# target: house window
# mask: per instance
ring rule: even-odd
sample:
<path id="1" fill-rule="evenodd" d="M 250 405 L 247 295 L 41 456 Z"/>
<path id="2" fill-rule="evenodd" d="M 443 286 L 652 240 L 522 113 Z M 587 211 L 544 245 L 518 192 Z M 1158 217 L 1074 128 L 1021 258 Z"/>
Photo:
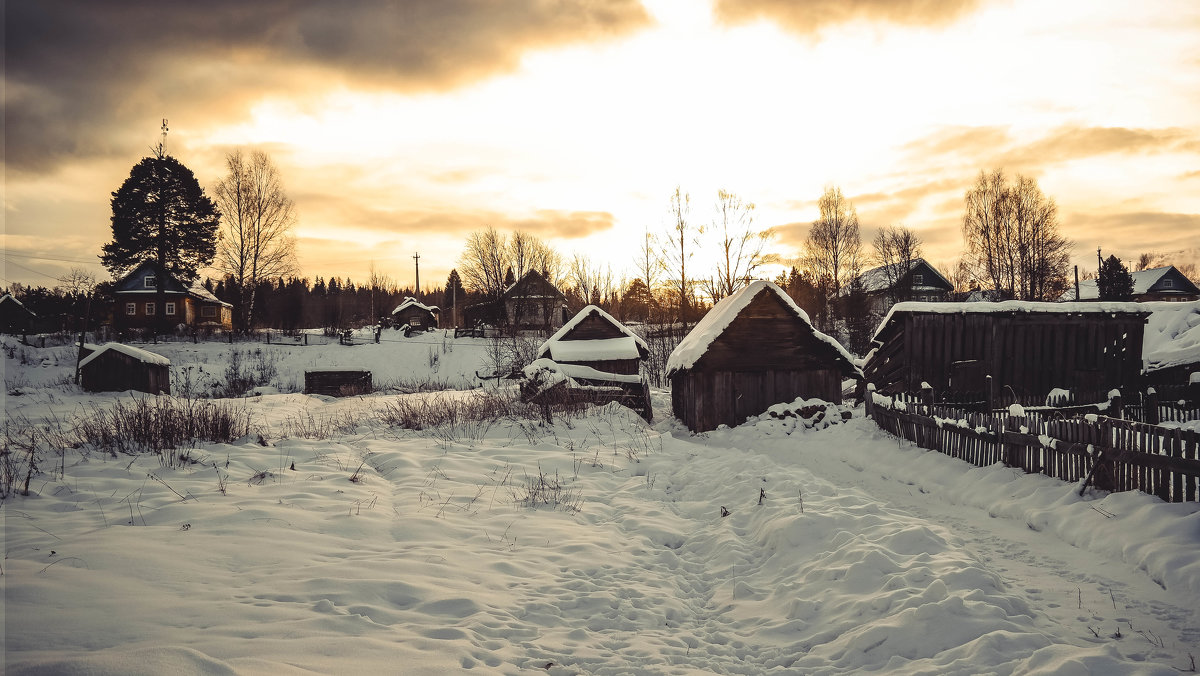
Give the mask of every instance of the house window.
<path id="1" fill-rule="evenodd" d="M 201 308 L 201 315 L 206 318 L 217 317 L 216 313 L 217 307 L 211 306 L 205 306 Z"/>
<path id="2" fill-rule="evenodd" d="M 155 314 L 155 303 L 151 302 L 145 303 L 145 314 L 149 316 Z"/>
<path id="3" fill-rule="evenodd" d="M 1162 283 L 1163 288 L 1172 288 L 1174 287 L 1173 280 L 1171 279 L 1165 279 Z"/>
<path id="4" fill-rule="evenodd" d="M 913 283 L 917 285 L 923 284 L 923 274 L 913 274 Z"/>
<path id="5" fill-rule="evenodd" d="M 144 288 L 156 288 L 157 284 L 155 275 L 148 275 L 143 278 L 144 282 Z"/>
<path id="6" fill-rule="evenodd" d="M 130 316 L 136 315 L 136 303 L 126 303 L 126 314 Z"/>
<path id="7" fill-rule="evenodd" d="M 176 315 L 176 302 L 165 302 L 165 315 Z"/>

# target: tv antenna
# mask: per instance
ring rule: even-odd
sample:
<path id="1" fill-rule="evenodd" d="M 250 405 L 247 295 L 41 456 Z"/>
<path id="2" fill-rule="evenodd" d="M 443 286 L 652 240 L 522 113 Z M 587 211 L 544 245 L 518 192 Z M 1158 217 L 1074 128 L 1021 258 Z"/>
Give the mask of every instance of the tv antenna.
<path id="1" fill-rule="evenodd" d="M 165 155 L 165 144 L 168 131 L 168 120 L 163 117 L 161 128 L 161 140 L 156 150 L 157 158 L 162 159 Z"/>

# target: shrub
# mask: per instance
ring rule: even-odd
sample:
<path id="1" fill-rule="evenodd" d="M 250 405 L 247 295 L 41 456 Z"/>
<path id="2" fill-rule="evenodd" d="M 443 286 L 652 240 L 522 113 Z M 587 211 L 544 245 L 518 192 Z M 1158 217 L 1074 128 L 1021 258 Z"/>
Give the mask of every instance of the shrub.
<path id="1" fill-rule="evenodd" d="M 94 407 L 76 428 L 80 444 L 113 453 L 136 453 L 149 452 L 161 454 L 165 451 L 182 448 L 194 448 L 198 441 L 231 442 L 250 433 L 250 414 L 244 407 L 225 402 L 191 399 L 176 399 L 168 397 L 136 397 L 128 402 L 119 401 L 110 408 Z"/>

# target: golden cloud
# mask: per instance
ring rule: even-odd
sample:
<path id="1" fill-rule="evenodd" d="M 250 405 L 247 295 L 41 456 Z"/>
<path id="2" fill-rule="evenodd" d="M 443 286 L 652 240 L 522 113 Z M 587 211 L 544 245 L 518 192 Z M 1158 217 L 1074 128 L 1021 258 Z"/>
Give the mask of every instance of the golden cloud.
<path id="1" fill-rule="evenodd" d="M 806 35 L 816 34 L 828 26 L 862 20 L 916 26 L 945 25 L 972 11 L 980 4 L 978 0 L 718 0 L 714 9 L 718 20 L 728 24 L 746 23 L 764 19 L 773 21 L 790 30 Z"/>

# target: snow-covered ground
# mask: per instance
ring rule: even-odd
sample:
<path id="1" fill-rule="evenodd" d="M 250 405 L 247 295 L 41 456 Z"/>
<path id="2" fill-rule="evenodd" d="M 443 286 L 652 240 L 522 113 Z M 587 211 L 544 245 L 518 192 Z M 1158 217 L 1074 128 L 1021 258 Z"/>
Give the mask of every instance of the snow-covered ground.
<path id="1" fill-rule="evenodd" d="M 448 422 L 413 431 L 385 423 L 390 407 L 429 404 L 437 408 L 512 391 L 473 377 L 488 370 L 488 341 L 426 337 L 355 346 L 234 346 L 277 371 L 259 396 L 230 401 L 248 411 L 256 431 L 229 444 L 202 443 L 179 468 L 164 467 L 159 458 L 76 450 L 44 457 L 26 495 L 2 501 L 5 673 L 184 674 L 414 673 L 689 674 L 829 673 L 1176 674 L 1200 657 L 1200 505 L 1168 505 L 1146 495 L 1087 493 L 1043 476 L 1024 476 L 1003 467 L 976 468 L 884 435 L 857 409 L 846 423 L 805 425 L 800 417 L 764 418 L 695 436 L 669 417 L 669 395 L 656 391 L 654 424 L 614 404 L 546 422 L 514 415 L 491 423 Z M 10 426 L 70 421 L 132 395 L 83 393 L 67 382 L 75 359 L 67 348 L 19 348 L 5 358 L 5 417 Z M 305 367 L 372 369 L 377 384 L 443 381 L 457 390 L 333 399 L 297 394 Z M 189 365 L 196 391 L 220 390 L 230 357 L 228 344 L 143 346 L 171 359 L 176 381 Z"/>

